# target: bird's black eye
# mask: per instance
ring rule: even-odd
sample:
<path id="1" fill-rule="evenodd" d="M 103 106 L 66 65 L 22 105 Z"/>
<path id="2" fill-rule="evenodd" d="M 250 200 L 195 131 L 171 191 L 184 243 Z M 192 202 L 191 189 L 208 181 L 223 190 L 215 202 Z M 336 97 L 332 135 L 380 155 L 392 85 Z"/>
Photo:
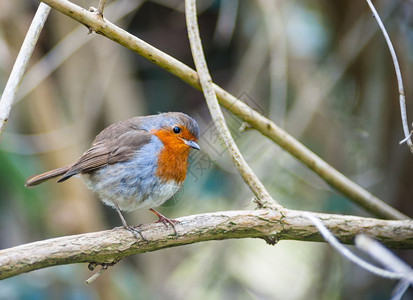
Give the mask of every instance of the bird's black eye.
<path id="1" fill-rule="evenodd" d="M 180 133 L 181 130 L 178 126 L 174 126 L 173 128 L 173 132 L 176 134 Z"/>

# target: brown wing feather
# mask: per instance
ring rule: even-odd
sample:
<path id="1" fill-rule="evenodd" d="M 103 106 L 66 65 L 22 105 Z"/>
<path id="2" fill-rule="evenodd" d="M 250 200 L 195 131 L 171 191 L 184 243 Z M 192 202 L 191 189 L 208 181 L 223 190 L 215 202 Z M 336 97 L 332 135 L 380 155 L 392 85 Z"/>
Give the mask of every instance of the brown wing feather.
<path id="1" fill-rule="evenodd" d="M 77 174 L 91 171 L 106 165 L 129 160 L 142 146 L 148 143 L 152 135 L 148 132 L 138 128 L 136 121 L 132 123 L 133 118 L 110 126 L 101 132 L 96 138 L 92 145 L 71 167 L 58 181 L 59 182 L 63 181 Z"/>

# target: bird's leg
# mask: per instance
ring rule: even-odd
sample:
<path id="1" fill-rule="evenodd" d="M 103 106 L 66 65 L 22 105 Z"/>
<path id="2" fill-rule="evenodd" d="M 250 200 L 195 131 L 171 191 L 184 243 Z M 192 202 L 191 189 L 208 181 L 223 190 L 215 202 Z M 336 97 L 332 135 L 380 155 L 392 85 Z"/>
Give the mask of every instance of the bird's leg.
<path id="1" fill-rule="evenodd" d="M 178 234 L 175 227 L 175 223 L 176 224 L 180 222 L 178 220 L 170 219 L 162 215 L 162 214 L 151 208 L 151 209 L 148 210 L 155 214 L 158 218 L 158 220 L 154 223 L 162 223 L 166 226 L 164 227 L 168 227 L 167 223 L 168 224 L 170 224 L 175 232 L 176 238 L 178 238 Z"/>
<path id="2" fill-rule="evenodd" d="M 142 235 L 141 231 L 137 228 L 130 227 L 127 223 L 122 214 L 120 210 L 118 205 L 116 204 L 115 203 L 115 208 L 117 212 L 118 213 L 121 220 L 124 228 L 130 232 L 135 236 L 135 238 L 139 240 L 139 238 L 138 233 L 142 239 L 147 242 L 147 239 Z"/>

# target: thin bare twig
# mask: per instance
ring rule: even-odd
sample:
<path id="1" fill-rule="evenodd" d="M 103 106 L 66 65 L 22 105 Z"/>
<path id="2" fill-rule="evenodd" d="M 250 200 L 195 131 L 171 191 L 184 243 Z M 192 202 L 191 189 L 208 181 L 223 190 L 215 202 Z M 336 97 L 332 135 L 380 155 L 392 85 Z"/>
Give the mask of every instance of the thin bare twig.
<path id="1" fill-rule="evenodd" d="M 411 152 L 413 153 L 413 144 L 411 138 L 411 131 L 408 124 L 407 117 L 405 98 L 405 94 L 404 90 L 402 77 L 400 68 L 396 54 L 392 43 L 385 27 L 379 15 L 374 6 L 370 0 L 366 0 L 382 32 L 388 46 L 393 62 L 396 74 L 399 92 L 399 98 L 402 122 L 405 138 L 403 141 L 404 143 L 406 141 Z"/>
<path id="2" fill-rule="evenodd" d="M 378 276 L 389 279 L 399 279 L 400 283 L 396 288 L 391 299 L 396 300 L 400 299 L 410 285 L 413 285 L 413 273 L 411 268 L 380 243 L 364 234 L 357 235 L 355 238 L 355 243 L 357 247 L 370 255 L 383 265 L 387 267 L 388 270 L 377 267 L 364 260 L 357 256 L 337 240 L 330 230 L 325 227 L 321 220 L 307 212 L 303 213 L 318 229 L 326 241 L 340 254 L 345 258 L 362 268 Z"/>
<path id="3" fill-rule="evenodd" d="M 214 90 L 211 77 L 209 73 L 202 46 L 197 19 L 196 8 L 196 0 L 185 0 L 185 11 L 188 35 L 193 58 L 205 98 L 211 115 L 220 137 L 234 164 L 237 168 L 244 181 L 259 200 L 264 207 L 281 208 L 276 206 L 276 201 L 270 195 L 243 157 L 232 137 L 226 123 Z"/>
<path id="4" fill-rule="evenodd" d="M 47 5 L 43 3 L 40 3 L 35 15 L 24 40 L 4 90 L 0 102 L 0 136 L 5 126 L 11 111 L 17 91 L 27 67 L 35 46 L 49 14 L 51 8 Z"/>
<path id="5" fill-rule="evenodd" d="M 407 280 L 413 285 L 413 271 L 408 264 L 404 262 L 394 254 L 388 249 L 378 242 L 370 237 L 365 235 L 358 235 L 355 239 L 355 244 L 358 248 L 362 250 L 388 269 L 401 274 L 404 274 L 403 278 Z"/>
<path id="6" fill-rule="evenodd" d="M 103 272 L 107 270 L 109 265 L 107 264 L 102 264 L 101 267 L 101 269 L 85 281 L 86 284 L 90 284 L 94 282 L 97 278 L 103 274 Z"/>
<path id="7" fill-rule="evenodd" d="M 371 264 L 357 256 L 347 248 L 339 242 L 336 238 L 323 224 L 319 219 L 309 213 L 305 213 L 306 217 L 313 222 L 313 223 L 318 229 L 325 240 L 341 255 L 350 261 L 351 261 L 360 267 L 378 276 L 390 279 L 399 279 L 403 278 L 403 274 L 390 271 L 377 267 Z"/>
<path id="8" fill-rule="evenodd" d="M 367 235 L 362 234 L 356 236 L 355 241 L 355 245 L 360 249 L 371 256 L 373 258 L 388 269 L 392 271 L 403 275 L 401 279 L 397 285 L 394 289 L 392 295 L 391 300 L 397 300 L 401 299 L 404 293 L 405 293 L 409 286 L 413 286 L 413 272 L 412 268 L 380 243 Z"/>

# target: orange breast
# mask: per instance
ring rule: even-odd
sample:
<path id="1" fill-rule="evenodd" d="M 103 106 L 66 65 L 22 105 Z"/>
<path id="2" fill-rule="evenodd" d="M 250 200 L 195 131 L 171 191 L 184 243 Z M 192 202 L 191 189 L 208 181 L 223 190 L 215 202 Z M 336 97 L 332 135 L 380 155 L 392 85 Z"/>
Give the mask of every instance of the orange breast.
<path id="1" fill-rule="evenodd" d="M 173 180 L 179 184 L 182 184 L 184 180 L 186 175 L 187 163 L 187 159 L 189 148 L 182 140 L 178 138 L 173 134 L 166 130 L 161 129 L 153 133 L 164 143 L 164 147 L 161 151 L 158 158 L 158 163 L 156 175 L 163 180 L 168 181 Z"/>

